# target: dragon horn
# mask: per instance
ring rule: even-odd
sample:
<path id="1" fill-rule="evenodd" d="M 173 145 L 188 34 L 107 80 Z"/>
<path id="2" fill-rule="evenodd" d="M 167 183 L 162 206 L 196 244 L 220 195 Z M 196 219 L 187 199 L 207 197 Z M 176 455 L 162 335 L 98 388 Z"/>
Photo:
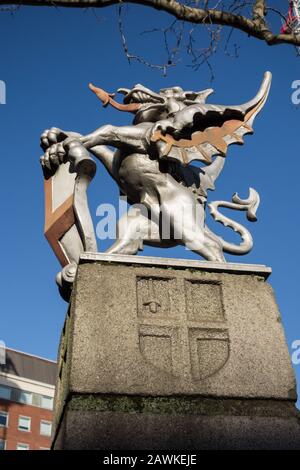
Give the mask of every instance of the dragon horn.
<path id="1" fill-rule="evenodd" d="M 272 78 L 271 72 L 265 72 L 263 81 L 259 90 L 256 96 L 251 100 L 240 107 L 245 113 L 245 121 L 251 126 L 256 116 L 260 111 L 263 107 L 267 99 L 270 90 Z"/>

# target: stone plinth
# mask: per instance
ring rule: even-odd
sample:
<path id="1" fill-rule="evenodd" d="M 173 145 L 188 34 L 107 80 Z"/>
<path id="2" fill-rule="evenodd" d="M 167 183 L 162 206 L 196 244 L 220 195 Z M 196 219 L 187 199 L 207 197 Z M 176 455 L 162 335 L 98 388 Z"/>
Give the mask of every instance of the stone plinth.
<path id="1" fill-rule="evenodd" d="M 54 449 L 171 449 L 300 448 L 300 432 L 299 419 L 295 406 L 296 395 L 295 381 L 279 313 L 271 287 L 266 281 L 271 269 L 260 265 L 227 264 L 158 258 L 94 254 L 85 253 L 81 259 L 70 305 L 62 335 L 59 356 L 59 373 L 56 402 Z"/>

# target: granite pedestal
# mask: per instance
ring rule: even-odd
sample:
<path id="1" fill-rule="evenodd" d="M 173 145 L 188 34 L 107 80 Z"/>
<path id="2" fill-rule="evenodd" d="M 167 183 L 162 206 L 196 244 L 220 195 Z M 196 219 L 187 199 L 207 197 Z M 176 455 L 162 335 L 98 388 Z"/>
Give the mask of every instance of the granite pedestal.
<path id="1" fill-rule="evenodd" d="M 299 416 L 295 406 L 296 397 L 295 380 L 277 305 L 270 285 L 266 281 L 271 269 L 261 265 L 227 264 L 184 260 L 85 253 L 81 258 L 70 304 L 62 334 L 59 355 L 59 373 L 55 409 L 53 449 L 166 450 L 227 449 L 300 449 L 300 431 Z"/>

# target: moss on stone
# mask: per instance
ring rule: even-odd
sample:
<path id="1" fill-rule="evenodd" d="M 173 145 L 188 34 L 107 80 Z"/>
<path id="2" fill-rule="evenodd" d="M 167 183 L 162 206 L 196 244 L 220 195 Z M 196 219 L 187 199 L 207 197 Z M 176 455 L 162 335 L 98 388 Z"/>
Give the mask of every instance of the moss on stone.
<path id="1" fill-rule="evenodd" d="M 296 410 L 293 402 L 274 400 L 218 399 L 182 396 L 178 397 L 156 397 L 109 395 L 85 394 L 74 394 L 69 397 L 68 404 L 68 409 L 80 411 L 89 411 L 112 412 L 130 413 L 182 415 L 206 415 L 211 416 L 224 415 L 247 416 L 295 416 Z"/>

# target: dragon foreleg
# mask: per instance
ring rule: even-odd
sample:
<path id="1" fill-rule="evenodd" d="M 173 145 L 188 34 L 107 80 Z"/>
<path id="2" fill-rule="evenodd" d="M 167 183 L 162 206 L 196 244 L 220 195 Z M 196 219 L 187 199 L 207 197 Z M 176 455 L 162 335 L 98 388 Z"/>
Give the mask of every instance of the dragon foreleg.
<path id="1" fill-rule="evenodd" d="M 256 211 L 260 202 L 259 194 L 253 188 L 249 188 L 249 197 L 243 200 L 235 193 L 232 198 L 232 202 L 222 201 L 215 201 L 208 204 L 208 207 L 211 214 L 215 221 L 222 223 L 223 225 L 231 228 L 241 236 L 242 240 L 239 246 L 235 244 L 227 242 L 220 237 L 218 237 L 219 241 L 221 242 L 223 251 L 231 254 L 235 254 L 239 255 L 248 253 L 253 248 L 253 239 L 251 233 L 242 225 L 225 216 L 219 212 L 218 208 L 223 207 L 241 211 L 247 211 L 247 217 L 249 221 L 256 221 Z"/>

